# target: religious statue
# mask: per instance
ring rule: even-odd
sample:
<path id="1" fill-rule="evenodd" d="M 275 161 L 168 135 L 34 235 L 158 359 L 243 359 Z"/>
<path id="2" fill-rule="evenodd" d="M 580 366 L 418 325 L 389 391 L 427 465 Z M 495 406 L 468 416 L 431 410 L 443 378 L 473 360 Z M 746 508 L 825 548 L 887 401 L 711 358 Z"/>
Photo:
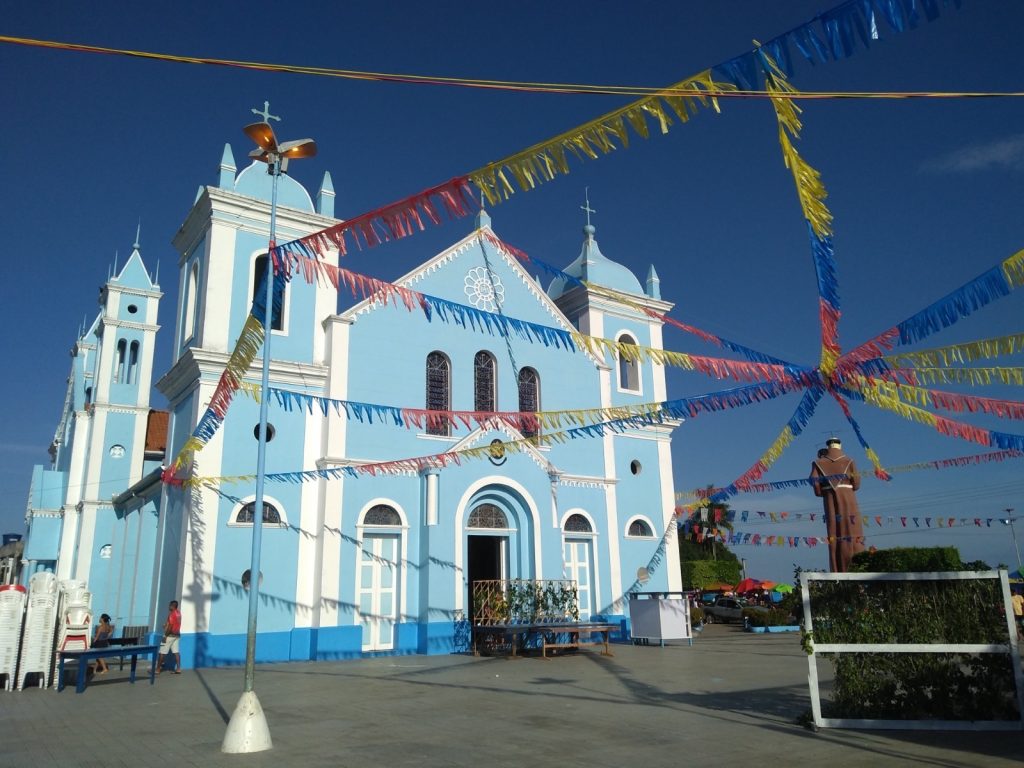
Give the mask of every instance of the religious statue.
<path id="1" fill-rule="evenodd" d="M 855 492 L 860 488 L 860 476 L 853 460 L 843 453 L 840 438 L 832 437 L 826 441 L 826 448 L 819 451 L 817 459 L 812 463 L 811 480 L 815 495 L 822 498 L 828 539 L 830 572 L 847 572 L 853 555 L 865 549 L 862 523 Z"/>

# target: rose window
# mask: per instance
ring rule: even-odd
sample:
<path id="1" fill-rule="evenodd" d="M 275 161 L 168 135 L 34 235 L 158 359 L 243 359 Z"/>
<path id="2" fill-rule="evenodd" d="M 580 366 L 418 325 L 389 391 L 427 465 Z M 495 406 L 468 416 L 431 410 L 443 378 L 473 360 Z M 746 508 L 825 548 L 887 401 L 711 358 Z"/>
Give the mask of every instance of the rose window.
<path id="1" fill-rule="evenodd" d="M 472 305 L 484 311 L 493 312 L 499 307 L 504 297 L 504 289 L 499 277 L 488 274 L 488 270 L 483 267 L 477 267 L 470 270 L 465 277 L 464 290 Z"/>

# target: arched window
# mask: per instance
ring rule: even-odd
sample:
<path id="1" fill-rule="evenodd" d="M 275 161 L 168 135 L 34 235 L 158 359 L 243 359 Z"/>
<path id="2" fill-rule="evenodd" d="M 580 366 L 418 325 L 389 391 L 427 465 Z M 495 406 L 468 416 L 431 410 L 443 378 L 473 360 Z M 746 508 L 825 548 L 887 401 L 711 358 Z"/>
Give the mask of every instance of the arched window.
<path id="1" fill-rule="evenodd" d="M 478 506 L 470 513 L 467 524 L 467 528 L 480 529 L 509 529 L 508 519 L 504 512 L 495 505 L 486 503 Z"/>
<path id="2" fill-rule="evenodd" d="M 117 341 L 116 350 L 116 354 L 114 380 L 117 383 L 124 383 L 126 357 L 127 349 L 127 342 L 124 338 Z"/>
<path id="3" fill-rule="evenodd" d="M 639 362 L 633 355 L 621 355 L 620 353 L 618 370 L 619 374 L 619 388 L 623 390 L 636 391 L 640 391 Z M 626 345 L 637 346 L 636 340 L 630 335 L 624 334 L 618 340 L 621 345 Z"/>
<path id="4" fill-rule="evenodd" d="M 442 352 L 434 351 L 428 355 L 426 363 L 426 409 L 437 411 L 450 411 L 450 361 Z M 448 436 L 450 432 L 450 423 L 446 420 L 439 420 L 427 423 L 427 433 L 433 435 Z"/>
<path id="5" fill-rule="evenodd" d="M 235 517 L 234 524 L 239 525 L 252 525 L 255 518 L 255 501 L 250 501 L 239 509 Z M 263 507 L 263 524 L 268 525 L 283 526 L 282 519 L 279 510 L 272 504 L 264 500 Z"/>
<path id="6" fill-rule="evenodd" d="M 132 341 L 129 348 L 129 356 L 128 367 L 126 375 L 125 383 L 133 384 L 137 383 L 138 369 L 139 346 L 139 341 Z"/>
<path id="7" fill-rule="evenodd" d="M 194 262 L 190 270 L 187 288 L 186 301 L 186 310 L 184 340 L 192 338 L 195 334 L 198 309 L 198 273 L 199 269 L 198 262 Z"/>
<path id="8" fill-rule="evenodd" d="M 519 412 L 536 412 L 540 410 L 540 392 L 539 375 L 533 368 L 525 367 L 518 373 Z M 535 437 L 540 430 L 527 428 L 522 430 L 524 437 Z"/>
<path id="9" fill-rule="evenodd" d="M 379 526 L 400 527 L 402 523 L 400 514 L 392 507 L 387 505 L 379 504 L 370 508 L 364 516 L 363 525 L 368 526 Z"/>
<path id="10" fill-rule="evenodd" d="M 649 524 L 644 520 L 638 517 L 629 524 L 627 532 L 627 536 L 634 537 L 640 537 L 649 538 L 654 536 L 653 532 Z"/>
<path id="11" fill-rule="evenodd" d="M 593 529 L 589 520 L 582 514 L 576 513 L 569 516 L 566 520 L 563 527 L 565 532 L 580 533 L 593 533 Z"/>
<path id="12" fill-rule="evenodd" d="M 261 255 L 256 258 L 254 264 L 253 286 L 252 297 L 255 301 L 257 291 L 263 291 L 265 296 L 266 287 L 263 282 L 267 269 L 267 255 Z M 280 305 L 272 310 L 271 330 L 283 330 L 283 320 L 285 313 L 285 302 L 287 294 L 287 290 L 285 287 L 280 298 Z"/>
<path id="13" fill-rule="evenodd" d="M 495 410 L 495 398 L 496 363 L 495 358 L 488 351 L 481 351 L 475 354 L 474 363 L 474 410 L 480 412 L 491 412 Z"/>

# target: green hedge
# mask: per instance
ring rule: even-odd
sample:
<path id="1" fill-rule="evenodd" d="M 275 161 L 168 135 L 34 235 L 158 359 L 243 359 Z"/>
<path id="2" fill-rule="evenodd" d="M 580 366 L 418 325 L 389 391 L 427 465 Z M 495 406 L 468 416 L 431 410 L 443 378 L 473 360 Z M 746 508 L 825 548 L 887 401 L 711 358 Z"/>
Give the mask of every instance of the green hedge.
<path id="1" fill-rule="evenodd" d="M 703 589 L 709 585 L 719 583 L 737 584 L 740 580 L 741 574 L 740 564 L 734 561 L 720 560 L 698 560 L 681 562 L 682 579 L 684 584 L 696 589 Z"/>
<path id="2" fill-rule="evenodd" d="M 744 618 L 751 627 L 795 626 L 798 623 L 788 610 L 777 608 L 771 608 L 766 611 L 757 610 L 749 608 L 745 608 L 742 613 Z"/>
<path id="3" fill-rule="evenodd" d="M 1007 644 L 1009 640 L 999 580 L 989 579 L 957 581 L 844 582 L 812 581 L 810 592 L 814 643 L 954 643 Z M 1012 666 L 1009 655 L 920 654 L 904 653 L 882 654 L 822 654 L 834 664 L 835 674 L 832 703 L 823 711 L 826 717 L 882 719 L 1010 720 L 1018 718 Z M 855 556 L 852 569 L 862 572 L 922 572 L 966 570 L 955 547 L 884 550 Z M 972 563 L 970 570 L 989 570 L 985 563 Z"/>

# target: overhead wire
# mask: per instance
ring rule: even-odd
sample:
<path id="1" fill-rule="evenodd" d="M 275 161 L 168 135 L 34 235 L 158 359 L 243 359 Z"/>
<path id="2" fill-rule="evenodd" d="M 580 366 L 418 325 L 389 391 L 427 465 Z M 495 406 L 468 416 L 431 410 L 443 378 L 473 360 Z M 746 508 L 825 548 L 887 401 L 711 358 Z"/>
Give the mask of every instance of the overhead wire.
<path id="1" fill-rule="evenodd" d="M 642 96 L 658 94 L 673 95 L 672 88 L 625 85 L 522 81 L 396 73 L 275 63 L 162 53 L 75 43 L 0 35 L 0 43 L 66 51 L 123 56 L 171 63 L 200 64 L 274 72 L 396 83 L 568 95 L 611 95 Z M 723 98 L 779 98 L 795 100 L 845 99 L 964 99 L 1024 97 L 1022 91 L 806 91 L 770 94 L 766 90 L 704 90 L 704 96 Z M 693 95 L 682 90 L 679 95 Z"/>

